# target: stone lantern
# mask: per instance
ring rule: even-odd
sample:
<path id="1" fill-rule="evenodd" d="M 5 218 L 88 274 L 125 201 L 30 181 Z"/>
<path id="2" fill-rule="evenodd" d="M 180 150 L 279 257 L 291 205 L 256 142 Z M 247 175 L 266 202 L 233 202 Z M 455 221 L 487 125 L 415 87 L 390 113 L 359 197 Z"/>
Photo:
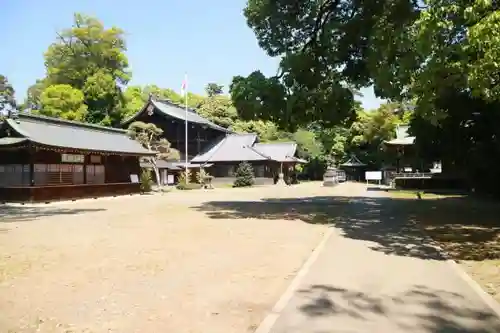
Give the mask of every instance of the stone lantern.
<path id="1" fill-rule="evenodd" d="M 323 179 L 323 186 L 332 187 L 338 184 L 338 169 L 334 167 L 328 167 L 324 174 Z"/>

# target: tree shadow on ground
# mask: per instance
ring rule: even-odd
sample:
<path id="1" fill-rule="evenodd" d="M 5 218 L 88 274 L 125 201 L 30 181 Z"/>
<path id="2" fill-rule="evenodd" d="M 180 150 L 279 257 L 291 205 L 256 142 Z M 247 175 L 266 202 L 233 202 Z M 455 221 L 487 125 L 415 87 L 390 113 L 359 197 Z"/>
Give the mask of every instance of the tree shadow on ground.
<path id="1" fill-rule="evenodd" d="M 500 259 L 500 207 L 497 202 L 489 200 L 479 200 L 472 198 L 462 197 L 460 198 L 450 198 L 435 200 L 424 200 L 414 203 L 408 200 L 401 202 L 400 209 L 408 211 L 411 219 L 419 225 L 446 250 L 449 255 L 458 260 L 473 260 Z"/>
<path id="2" fill-rule="evenodd" d="M 0 205 L 0 223 L 6 223 L 21 222 L 32 221 L 42 217 L 62 215 L 67 215 L 69 216 L 92 212 L 104 211 L 106 209 L 98 208 L 89 209 L 77 208 L 72 208 L 52 207 L 32 205 L 12 205 L 7 204 L 3 205 Z"/>
<path id="3" fill-rule="evenodd" d="M 312 197 L 273 199 L 263 199 L 259 201 L 212 201 L 195 208 L 214 219 L 254 219 L 298 220 L 313 224 L 333 224 L 349 238 L 374 242 L 372 249 L 388 254 L 417 257 L 424 259 L 443 259 L 435 245 L 430 243 L 419 228 L 415 227 L 415 223 L 423 228 L 447 250 L 454 259 L 463 260 L 482 260 L 486 258 L 500 258 L 500 223 L 499 218 L 500 208 L 490 202 L 483 202 L 464 197 L 443 197 L 421 200 L 399 198 L 379 197 L 316 196 Z"/>
<path id="4" fill-rule="evenodd" d="M 296 296 L 298 300 L 298 309 L 305 315 L 312 318 L 337 319 L 342 316 L 351 318 L 360 323 L 372 323 L 388 321 L 393 325 L 398 332 L 461 333 L 481 333 L 500 332 L 500 321 L 493 313 L 471 308 L 464 297 L 458 294 L 442 290 L 436 290 L 423 286 L 416 285 L 406 291 L 391 295 L 380 296 L 354 290 L 350 290 L 329 285 L 311 285 L 306 288 L 297 291 Z"/>

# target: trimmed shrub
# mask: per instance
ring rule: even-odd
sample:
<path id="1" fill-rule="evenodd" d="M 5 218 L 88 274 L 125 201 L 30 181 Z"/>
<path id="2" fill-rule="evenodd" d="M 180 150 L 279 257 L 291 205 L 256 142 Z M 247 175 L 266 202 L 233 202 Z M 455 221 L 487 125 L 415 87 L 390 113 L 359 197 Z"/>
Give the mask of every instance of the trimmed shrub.
<path id="1" fill-rule="evenodd" d="M 142 169 L 140 176 L 140 190 L 143 192 L 151 192 L 152 190 L 153 181 L 152 179 L 151 170 L 149 169 Z"/>
<path id="2" fill-rule="evenodd" d="M 252 165 L 247 162 L 243 162 L 239 164 L 237 169 L 235 173 L 236 179 L 233 184 L 233 187 L 249 187 L 254 185 L 255 183 L 254 175 Z"/>
<path id="3" fill-rule="evenodd" d="M 195 183 L 191 183 L 179 182 L 176 187 L 177 189 L 182 190 L 188 190 L 201 189 L 203 185 L 201 184 Z"/>

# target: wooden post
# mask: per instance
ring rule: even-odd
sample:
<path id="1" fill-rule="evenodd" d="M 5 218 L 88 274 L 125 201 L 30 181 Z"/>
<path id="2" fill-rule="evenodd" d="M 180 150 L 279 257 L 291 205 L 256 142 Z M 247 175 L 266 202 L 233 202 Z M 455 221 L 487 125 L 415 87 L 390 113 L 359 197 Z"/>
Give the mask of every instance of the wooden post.
<path id="1" fill-rule="evenodd" d="M 90 158 L 90 155 L 84 154 L 83 171 L 83 184 L 87 184 L 87 159 Z"/>
<path id="2" fill-rule="evenodd" d="M 30 141 L 28 150 L 29 152 L 29 172 L 30 186 L 34 186 L 35 185 L 34 172 L 34 167 L 35 157 L 34 159 L 35 150 L 31 142 Z"/>
<path id="3" fill-rule="evenodd" d="M 197 151 L 195 155 L 199 154 L 201 150 L 201 141 L 200 134 L 200 130 L 198 127 L 196 136 L 197 146 Z"/>

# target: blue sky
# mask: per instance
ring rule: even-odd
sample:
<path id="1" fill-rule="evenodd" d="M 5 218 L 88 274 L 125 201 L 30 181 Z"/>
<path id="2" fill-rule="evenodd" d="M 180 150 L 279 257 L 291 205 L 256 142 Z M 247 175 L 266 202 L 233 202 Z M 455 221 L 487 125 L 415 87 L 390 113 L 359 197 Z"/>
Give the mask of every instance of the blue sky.
<path id="1" fill-rule="evenodd" d="M 189 90 L 201 94 L 207 82 L 216 82 L 227 87 L 234 75 L 246 75 L 258 68 L 267 75 L 275 73 L 279 60 L 268 57 L 259 47 L 251 29 L 247 26 L 242 13 L 246 0 L 219 0 L 213 1 L 191 0 L 145 0 L 139 1 L 119 0 L 0 0 L 2 11 L 2 25 L 8 29 L 2 36 L 2 52 L 0 52 L 0 73 L 6 75 L 15 88 L 17 99 L 21 101 L 25 98 L 27 88 L 38 78 L 44 77 L 43 54 L 56 37 L 56 32 L 71 26 L 74 11 L 98 17 L 107 26 L 115 25 L 126 31 L 128 49 L 127 54 L 132 71 L 133 78 L 130 84 L 154 84 L 179 91 L 185 72 L 188 72 Z M 365 89 L 361 100 L 365 108 L 375 108 L 381 103 L 373 94 L 372 89 Z"/>

